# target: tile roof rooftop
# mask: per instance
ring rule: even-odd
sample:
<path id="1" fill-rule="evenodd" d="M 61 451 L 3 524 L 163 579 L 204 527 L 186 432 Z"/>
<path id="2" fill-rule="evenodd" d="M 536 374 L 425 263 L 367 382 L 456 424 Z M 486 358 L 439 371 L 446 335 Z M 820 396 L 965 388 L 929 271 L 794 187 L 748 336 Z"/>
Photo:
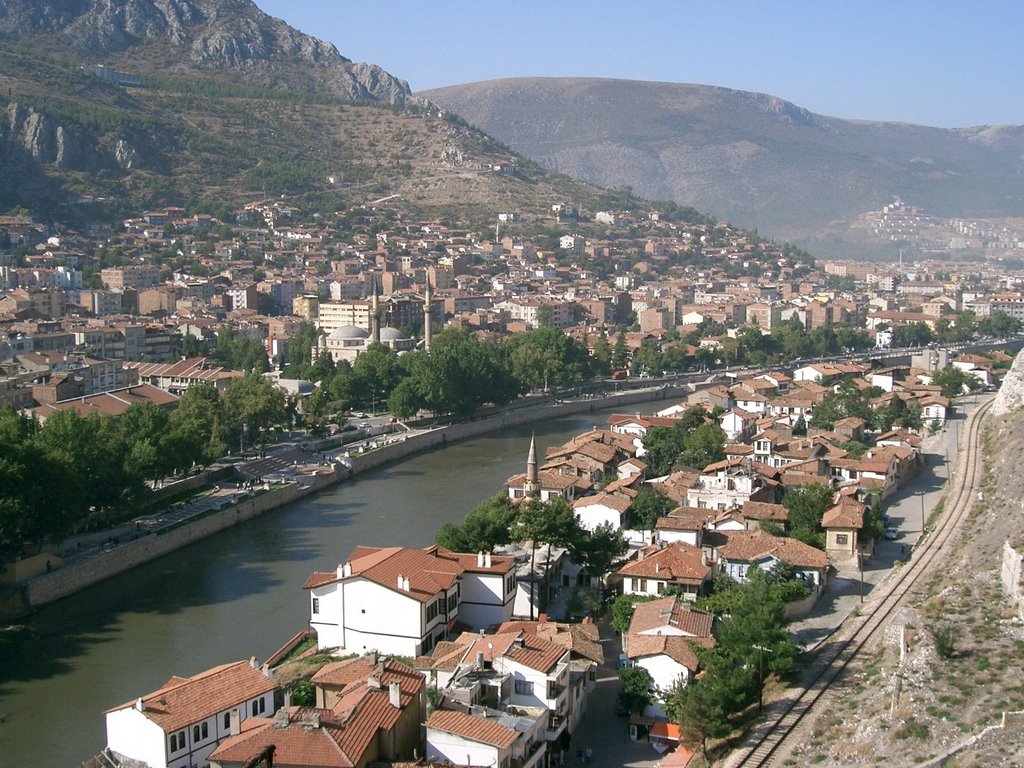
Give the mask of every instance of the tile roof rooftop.
<path id="1" fill-rule="evenodd" d="M 248 661 L 239 661 L 215 667 L 188 678 L 173 676 L 159 689 L 141 697 L 144 715 L 167 733 L 175 731 L 226 711 L 244 702 L 274 690 L 277 686 Z M 135 706 L 137 702 L 133 701 L 107 711 L 111 712 Z"/>
<path id="2" fill-rule="evenodd" d="M 478 717 L 451 710 L 435 710 L 426 721 L 427 730 L 434 729 L 460 736 L 466 739 L 486 744 L 503 749 L 509 748 L 519 737 L 519 733 L 515 730 L 490 719 Z"/>

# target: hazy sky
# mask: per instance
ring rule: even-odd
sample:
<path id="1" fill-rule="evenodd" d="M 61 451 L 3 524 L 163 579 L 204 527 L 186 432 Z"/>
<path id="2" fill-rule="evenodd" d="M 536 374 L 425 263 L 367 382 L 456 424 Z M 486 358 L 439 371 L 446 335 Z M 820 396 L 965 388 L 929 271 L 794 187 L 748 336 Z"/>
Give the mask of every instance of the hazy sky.
<path id="1" fill-rule="evenodd" d="M 857 119 L 901 121 L 943 127 L 1024 123 L 1024 3 L 1019 0 L 861 0 L 647 0 L 512 0 L 504 2 L 489 0 L 255 0 L 262 9 L 307 33 L 333 42 L 346 58 L 373 63 L 408 81 L 413 91 L 476 81 L 519 76 L 590 76 L 707 84 L 772 94 L 820 114 Z"/>

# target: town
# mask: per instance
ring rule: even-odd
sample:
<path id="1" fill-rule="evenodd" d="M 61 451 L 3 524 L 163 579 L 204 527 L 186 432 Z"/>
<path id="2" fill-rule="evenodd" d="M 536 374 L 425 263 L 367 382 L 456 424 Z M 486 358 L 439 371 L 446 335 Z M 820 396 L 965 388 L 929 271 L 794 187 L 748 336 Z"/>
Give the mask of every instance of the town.
<path id="1" fill-rule="evenodd" d="M 717 678 L 744 710 L 761 698 L 766 680 L 785 674 L 799 650 L 785 624 L 809 614 L 833 578 L 853 578 L 880 547 L 904 561 L 913 542 L 889 518 L 886 502 L 928 465 L 923 445 L 948 433 L 958 397 L 999 386 L 1024 315 L 1023 278 L 997 263 L 818 264 L 807 254 L 683 211 L 580 211 L 566 202 L 552 205 L 546 234 L 500 213 L 493 237 L 459 231 L 439 221 L 411 222 L 384 204 L 323 216 L 269 200 L 215 216 L 168 208 L 87 232 L 52 232 L 22 214 L 4 217 L 2 399 L 14 439 L 4 448 L 70 473 L 90 455 L 120 456 L 121 472 L 102 487 L 69 492 L 61 519 L 41 521 L 41 500 L 4 512 L 1 546 L 12 562 L 55 540 L 123 523 L 135 504 L 205 466 L 263 457 L 276 438 L 298 430 L 339 450 L 383 421 L 400 430 L 473 417 L 524 398 L 579 401 L 622 386 L 680 386 L 689 394 L 654 414 L 623 413 L 564 444 L 524 455 L 525 471 L 426 548 L 359 546 L 306 581 L 310 626 L 264 664 L 243 660 L 181 678 L 106 713 L 108 762 L 174 766 L 251 764 L 272 747 L 280 763 L 308 761 L 330 742 L 354 765 L 400 760 L 527 766 L 588 761 L 585 714 L 618 710 L 610 726 L 680 762 L 733 728 L 735 711 L 712 723 L 691 717 Z M 46 579 L 60 559 L 45 554 L 7 571 L 16 579 Z M 278 670 L 307 657 L 325 662 L 312 673 L 281 684 Z M 610 673 L 616 690 L 609 708 L 589 703 Z M 739 608 L 754 603 L 773 606 L 752 625 Z"/>

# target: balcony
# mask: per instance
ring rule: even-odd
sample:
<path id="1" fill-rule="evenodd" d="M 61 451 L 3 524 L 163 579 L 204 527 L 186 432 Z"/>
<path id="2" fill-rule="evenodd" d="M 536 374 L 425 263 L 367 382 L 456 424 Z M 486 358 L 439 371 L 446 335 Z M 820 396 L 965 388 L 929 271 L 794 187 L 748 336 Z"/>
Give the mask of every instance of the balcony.
<path id="1" fill-rule="evenodd" d="M 548 742 L 556 740 L 564 732 L 567 725 L 567 719 L 562 715 L 550 713 L 547 726 L 545 733 L 545 737 Z"/>

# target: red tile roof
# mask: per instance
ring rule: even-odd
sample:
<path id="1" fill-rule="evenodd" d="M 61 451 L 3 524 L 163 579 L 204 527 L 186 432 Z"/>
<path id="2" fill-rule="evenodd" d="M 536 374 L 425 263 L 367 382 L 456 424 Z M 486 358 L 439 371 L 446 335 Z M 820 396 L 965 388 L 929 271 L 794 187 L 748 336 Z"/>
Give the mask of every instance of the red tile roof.
<path id="1" fill-rule="evenodd" d="M 703 553 L 700 548 L 681 542 L 664 548 L 642 559 L 630 562 L 619 570 L 619 575 L 663 580 L 669 582 L 691 584 L 700 584 L 710 577 L 711 569 L 703 560 Z"/>
<path id="2" fill-rule="evenodd" d="M 519 736 L 517 731 L 486 718 L 477 717 L 455 711 L 443 710 L 437 710 L 430 715 L 426 722 L 427 729 L 433 729 L 460 736 L 464 738 L 504 749 L 510 748 Z"/>
<path id="3" fill-rule="evenodd" d="M 143 705 L 143 714 L 166 732 L 170 733 L 226 711 L 244 702 L 275 690 L 275 684 L 245 660 L 215 667 L 189 678 L 173 677 L 159 689 L 141 697 Z M 135 706 L 137 702 L 133 701 L 107 711 L 111 712 Z"/>

